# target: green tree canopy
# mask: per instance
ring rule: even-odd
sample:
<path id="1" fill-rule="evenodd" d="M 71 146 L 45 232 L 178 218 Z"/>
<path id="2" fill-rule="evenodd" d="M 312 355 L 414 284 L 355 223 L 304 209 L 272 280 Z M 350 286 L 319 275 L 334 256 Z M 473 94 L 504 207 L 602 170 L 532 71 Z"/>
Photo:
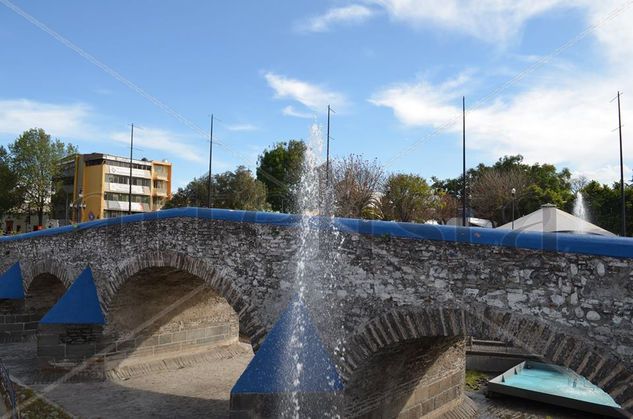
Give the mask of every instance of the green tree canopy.
<path id="1" fill-rule="evenodd" d="M 620 182 L 615 182 L 612 187 L 600 183 L 596 181 L 591 181 L 581 190 L 590 216 L 589 221 L 615 234 L 621 234 L 621 201 Z M 627 235 L 633 234 L 633 188 L 629 186 L 625 186 L 625 193 L 626 223 Z"/>
<path id="2" fill-rule="evenodd" d="M 266 186 L 254 178 L 251 171 L 240 165 L 234 172 L 228 171 L 224 173 L 215 175 L 212 180 L 213 196 L 212 196 L 214 207 L 218 208 L 248 210 L 269 210 L 270 207 L 266 200 Z M 183 188 L 179 188 L 170 201 L 165 204 L 164 209 L 191 206 L 204 207 L 208 206 L 208 174 L 194 179 Z"/>
<path id="3" fill-rule="evenodd" d="M 303 141 L 297 140 L 290 140 L 292 141 L 278 143 L 270 149 L 266 149 L 261 156 L 259 156 L 256 174 L 259 181 L 266 185 L 267 191 L 267 200 L 273 211 L 281 211 L 292 212 L 295 208 L 294 190 L 300 182 L 306 150 L 306 146 Z"/>
<path id="4" fill-rule="evenodd" d="M 384 189 L 384 193 L 381 199 L 381 208 L 384 219 L 405 222 L 424 222 L 431 218 L 433 214 L 434 201 L 432 191 L 425 179 L 419 176 L 411 174 L 395 174 L 388 177 L 385 183 Z"/>
<path id="5" fill-rule="evenodd" d="M 571 211 L 574 198 L 571 187 L 571 172 L 565 168 L 559 171 L 551 164 L 535 164 L 529 165 L 524 163 L 521 155 L 503 156 L 491 166 L 481 164 L 467 171 L 467 202 L 475 216 L 491 219 L 497 226 L 506 222 L 512 217 L 507 212 L 512 203 L 511 191 L 513 187 L 517 190 L 515 216 L 519 217 L 539 209 L 542 204 L 551 203 L 564 210 Z M 433 188 L 444 191 L 454 196 L 461 201 L 462 177 L 443 180 L 433 178 Z"/>
<path id="6" fill-rule="evenodd" d="M 0 146 L 0 218 L 18 205 L 21 200 L 20 191 L 17 187 L 18 185 L 18 178 L 11 165 L 10 157 L 7 151 L 4 147 Z"/>
<path id="7" fill-rule="evenodd" d="M 71 144 L 66 145 L 58 139 L 54 140 L 42 129 L 34 128 L 26 131 L 12 143 L 9 146 L 12 167 L 17 177 L 17 185 L 24 198 L 24 209 L 28 208 L 36 211 L 39 225 L 43 224 L 43 215 L 50 202 L 51 196 L 54 191 L 53 178 L 57 176 L 59 169 L 59 161 L 65 156 L 76 153 L 77 149 Z"/>

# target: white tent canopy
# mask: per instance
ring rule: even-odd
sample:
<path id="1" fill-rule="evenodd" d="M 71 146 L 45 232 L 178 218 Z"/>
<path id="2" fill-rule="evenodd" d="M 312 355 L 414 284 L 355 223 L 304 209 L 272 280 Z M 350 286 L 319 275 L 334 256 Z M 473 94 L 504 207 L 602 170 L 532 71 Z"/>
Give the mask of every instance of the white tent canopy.
<path id="1" fill-rule="evenodd" d="M 514 221 L 514 230 L 527 231 L 550 232 L 562 232 L 571 233 L 592 234 L 606 236 L 614 236 L 614 234 L 595 225 L 558 209 L 552 204 L 545 204 L 538 210 L 520 218 Z M 511 222 L 496 228 L 501 229 L 512 229 L 512 222 Z"/>

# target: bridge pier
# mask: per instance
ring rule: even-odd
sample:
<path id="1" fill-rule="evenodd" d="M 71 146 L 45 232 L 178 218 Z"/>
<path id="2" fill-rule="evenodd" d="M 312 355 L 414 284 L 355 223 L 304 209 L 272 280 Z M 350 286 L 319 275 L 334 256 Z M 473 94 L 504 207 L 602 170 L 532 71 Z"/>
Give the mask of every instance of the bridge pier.
<path id="1" fill-rule="evenodd" d="M 37 331 L 37 354 L 40 372 L 47 378 L 56 379 L 68 375 L 68 379 L 73 381 L 82 380 L 102 380 L 105 376 L 103 356 L 96 356 L 101 349 L 103 327 L 99 325 L 81 324 L 40 324 Z"/>
<path id="2" fill-rule="evenodd" d="M 452 413 L 453 417 L 472 417 L 474 413 L 469 401 L 464 395 L 465 361 L 465 339 L 461 337 L 429 337 L 382 347 L 357 368 L 347 382 L 345 392 L 345 417 L 383 418 L 381 417 L 417 418 L 432 414 L 436 415 Z"/>
<path id="3" fill-rule="evenodd" d="M 0 343 L 17 342 L 23 341 L 35 335 L 37 328 L 37 324 L 42 316 L 40 313 L 31 313 L 26 310 L 24 300 L 6 300 L 0 300 Z"/>

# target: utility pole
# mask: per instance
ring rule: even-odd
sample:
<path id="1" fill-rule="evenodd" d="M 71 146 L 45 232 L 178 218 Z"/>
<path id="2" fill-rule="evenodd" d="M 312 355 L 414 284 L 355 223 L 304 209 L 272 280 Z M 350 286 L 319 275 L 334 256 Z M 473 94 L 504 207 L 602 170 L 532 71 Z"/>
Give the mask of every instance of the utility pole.
<path id="1" fill-rule="evenodd" d="M 622 133 L 621 113 L 620 104 L 620 94 L 619 90 L 617 94 L 618 112 L 618 120 L 619 136 L 620 158 L 620 181 L 621 203 L 621 219 L 622 217 L 621 236 L 626 238 L 626 219 L 625 196 L 625 191 L 623 169 L 623 156 Z"/>
<path id="2" fill-rule="evenodd" d="M 213 129 L 214 117 L 211 113 L 210 122 L 210 132 L 209 143 L 210 141 L 209 154 L 208 187 L 208 208 L 213 208 L 212 195 L 212 166 L 213 144 Z"/>
<path id="3" fill-rule="evenodd" d="M 463 148 L 462 152 L 463 156 L 463 172 L 462 195 L 462 224 L 465 228 L 466 224 L 466 167 L 465 144 L 465 138 L 466 140 L 465 131 L 465 96 L 463 96 Z"/>
<path id="4" fill-rule="evenodd" d="M 132 188 L 133 166 L 133 143 L 134 129 L 134 125 L 132 122 L 131 127 L 130 152 L 130 163 L 129 161 L 130 167 L 129 190 L 129 207 L 128 214 L 131 215 L 132 213 Z"/>
<path id="5" fill-rule="evenodd" d="M 330 105 L 328 105 L 327 120 L 327 136 L 326 141 L 327 139 L 326 154 L 326 187 L 330 186 L 329 185 L 330 161 L 329 157 L 330 153 L 330 116 L 331 112 L 332 112 L 336 113 L 332 110 Z"/>

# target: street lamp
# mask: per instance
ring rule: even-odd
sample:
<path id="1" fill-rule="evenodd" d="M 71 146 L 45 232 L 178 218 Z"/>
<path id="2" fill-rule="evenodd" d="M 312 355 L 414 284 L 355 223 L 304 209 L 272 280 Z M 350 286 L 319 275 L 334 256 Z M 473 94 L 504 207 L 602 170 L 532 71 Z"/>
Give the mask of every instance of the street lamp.
<path id="1" fill-rule="evenodd" d="M 77 209 L 76 218 L 77 223 L 81 223 L 81 210 L 86 208 L 86 204 L 84 203 L 83 202 L 83 195 L 82 191 L 79 191 L 77 200 L 70 204 L 70 208 Z"/>
<path id="2" fill-rule="evenodd" d="M 514 188 L 513 187 L 511 191 L 512 199 L 512 230 L 514 230 L 515 211 L 515 203 L 516 189 Z"/>

